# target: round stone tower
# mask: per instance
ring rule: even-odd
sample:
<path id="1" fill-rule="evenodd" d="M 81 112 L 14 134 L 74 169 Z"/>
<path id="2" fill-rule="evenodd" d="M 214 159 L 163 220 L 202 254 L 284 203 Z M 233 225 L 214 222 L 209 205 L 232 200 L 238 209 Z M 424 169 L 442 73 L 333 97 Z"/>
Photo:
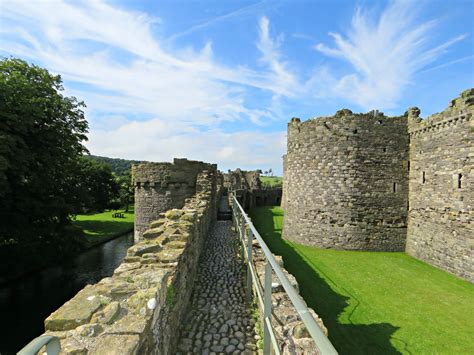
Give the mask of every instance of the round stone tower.
<path id="1" fill-rule="evenodd" d="M 303 244 L 325 248 L 357 250 L 404 251 L 406 236 L 408 192 L 408 146 L 407 117 L 387 117 L 375 111 L 364 114 L 354 114 L 349 110 L 345 109 L 337 112 L 335 116 L 314 118 L 304 122 L 294 117 L 288 125 L 288 149 L 285 161 L 284 207 L 285 211 L 283 231 L 284 238 Z"/>

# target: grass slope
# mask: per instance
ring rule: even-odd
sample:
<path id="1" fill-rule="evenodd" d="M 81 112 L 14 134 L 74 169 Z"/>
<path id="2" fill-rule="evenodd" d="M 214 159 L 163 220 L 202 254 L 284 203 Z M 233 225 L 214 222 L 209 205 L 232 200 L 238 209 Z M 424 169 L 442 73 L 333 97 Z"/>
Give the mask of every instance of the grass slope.
<path id="1" fill-rule="evenodd" d="M 422 353 L 465 354 L 474 354 L 474 285 L 402 253 L 368 252 L 326 250 L 299 245 L 281 239 L 283 212 L 279 207 L 257 207 L 250 212 L 253 222 L 272 251 L 276 254 L 283 256 L 285 267 L 298 279 L 301 294 L 305 300 L 322 318 L 329 331 L 329 338 L 341 354 L 418 354 Z"/>
<path id="2" fill-rule="evenodd" d="M 283 178 L 281 177 L 276 177 L 260 176 L 260 179 L 263 184 L 272 187 L 281 187 L 283 183 Z"/>
<path id="3" fill-rule="evenodd" d="M 86 240 L 86 244 L 89 246 L 99 243 L 133 230 L 134 224 L 134 213 L 133 208 L 128 212 L 124 212 L 121 210 L 108 210 L 102 213 L 82 215 L 77 215 L 73 225 L 83 229 Z M 113 218 L 112 215 L 117 212 L 124 213 L 124 218 Z"/>

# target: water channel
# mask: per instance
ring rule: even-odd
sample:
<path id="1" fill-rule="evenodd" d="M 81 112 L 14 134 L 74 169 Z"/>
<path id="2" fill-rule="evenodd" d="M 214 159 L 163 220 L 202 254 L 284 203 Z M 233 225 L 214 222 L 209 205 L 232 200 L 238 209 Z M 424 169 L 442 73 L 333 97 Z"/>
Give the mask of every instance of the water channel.
<path id="1" fill-rule="evenodd" d="M 86 285 L 95 283 L 103 278 L 111 275 L 116 267 L 120 264 L 125 255 L 127 250 L 133 243 L 133 233 L 129 233 L 83 252 L 63 264 L 42 270 L 0 287 L 0 355 L 14 354 L 30 341 L 44 332 L 44 319 L 73 296 Z"/>

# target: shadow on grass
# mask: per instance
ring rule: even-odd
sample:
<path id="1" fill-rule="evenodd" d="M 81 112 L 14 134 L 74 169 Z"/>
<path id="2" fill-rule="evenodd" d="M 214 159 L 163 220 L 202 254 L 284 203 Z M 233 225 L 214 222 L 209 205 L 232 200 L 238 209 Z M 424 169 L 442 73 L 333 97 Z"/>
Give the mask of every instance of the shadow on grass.
<path id="1" fill-rule="evenodd" d="M 250 215 L 255 225 L 272 252 L 283 257 L 285 268 L 297 278 L 301 295 L 309 306 L 314 309 L 321 318 L 328 329 L 329 338 L 340 354 L 401 354 L 391 343 L 390 340 L 395 331 L 400 328 L 388 323 L 368 324 L 341 324 L 338 317 L 349 305 L 350 298 L 335 291 L 319 273 L 309 266 L 292 245 L 281 238 L 281 229 L 275 228 L 273 218 L 278 215 L 268 207 L 252 209 Z"/>
<path id="2" fill-rule="evenodd" d="M 110 238 L 110 237 L 125 233 L 133 229 L 134 224 L 133 221 L 129 222 L 121 221 L 111 221 L 89 220 L 84 221 L 75 221 L 74 225 L 85 231 L 87 236 L 88 240 L 93 240 L 105 238 Z"/>

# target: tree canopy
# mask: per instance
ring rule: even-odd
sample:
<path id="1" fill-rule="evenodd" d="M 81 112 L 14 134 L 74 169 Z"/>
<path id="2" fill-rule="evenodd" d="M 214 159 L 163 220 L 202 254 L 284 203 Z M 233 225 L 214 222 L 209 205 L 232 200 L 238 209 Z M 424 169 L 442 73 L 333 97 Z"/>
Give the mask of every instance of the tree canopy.
<path id="1" fill-rule="evenodd" d="M 92 155 L 87 155 L 86 157 L 93 160 L 110 165 L 113 173 L 120 177 L 124 175 L 130 174 L 132 164 L 136 164 L 145 163 L 145 161 L 130 160 L 117 158 L 112 158 L 100 156 Z"/>
<path id="2" fill-rule="evenodd" d="M 83 112 L 85 104 L 75 98 L 62 95 L 63 88 L 60 76 L 50 74 L 47 70 L 14 58 L 0 60 L 0 243 L 16 243 L 27 238 L 46 238 L 57 233 L 57 227 L 66 224 L 71 213 L 77 209 L 79 184 L 77 171 L 80 171 L 79 158 L 87 151 L 82 142 L 86 140 L 88 125 Z"/>

